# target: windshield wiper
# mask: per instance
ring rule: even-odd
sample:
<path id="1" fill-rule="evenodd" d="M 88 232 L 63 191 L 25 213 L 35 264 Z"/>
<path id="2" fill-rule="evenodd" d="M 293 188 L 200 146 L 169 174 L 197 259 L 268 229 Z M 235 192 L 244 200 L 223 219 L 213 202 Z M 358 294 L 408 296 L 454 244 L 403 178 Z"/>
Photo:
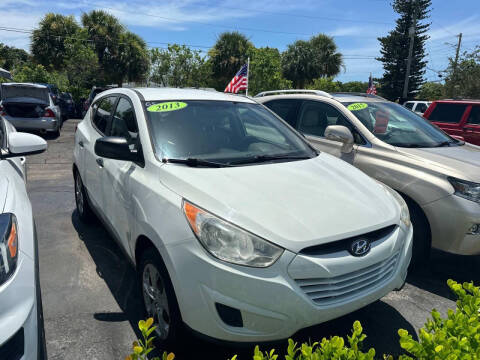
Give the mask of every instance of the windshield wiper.
<path id="1" fill-rule="evenodd" d="M 229 162 L 230 165 L 248 164 L 253 163 L 257 163 L 270 161 L 277 160 L 304 160 L 309 159 L 312 157 L 306 155 L 302 156 L 280 155 L 258 155 L 251 157 L 240 160 Z"/>
<path id="2" fill-rule="evenodd" d="M 173 163 L 184 164 L 191 167 L 209 167 L 216 168 L 232 166 L 230 164 L 226 164 L 214 162 L 206 160 L 195 158 L 178 159 L 174 158 L 163 158 L 162 161 L 164 163 Z"/>

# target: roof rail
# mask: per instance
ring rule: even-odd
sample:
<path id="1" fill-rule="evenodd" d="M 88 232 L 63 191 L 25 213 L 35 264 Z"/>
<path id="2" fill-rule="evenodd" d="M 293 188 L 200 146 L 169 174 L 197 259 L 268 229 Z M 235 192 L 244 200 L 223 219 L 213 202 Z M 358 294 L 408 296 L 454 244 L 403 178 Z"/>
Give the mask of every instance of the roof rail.
<path id="1" fill-rule="evenodd" d="M 254 96 L 255 97 L 261 97 L 269 95 L 278 94 L 312 94 L 326 97 L 331 98 L 333 98 L 330 94 L 324 91 L 318 90 L 297 89 L 293 89 L 295 90 L 277 90 L 260 92 L 260 93 Z"/>

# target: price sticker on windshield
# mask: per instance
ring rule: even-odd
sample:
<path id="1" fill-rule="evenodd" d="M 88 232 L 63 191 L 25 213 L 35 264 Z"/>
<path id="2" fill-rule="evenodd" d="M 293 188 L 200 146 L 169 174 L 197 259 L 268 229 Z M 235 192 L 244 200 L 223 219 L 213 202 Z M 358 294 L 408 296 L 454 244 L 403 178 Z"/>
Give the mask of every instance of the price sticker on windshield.
<path id="1" fill-rule="evenodd" d="M 348 104 L 347 109 L 351 111 L 355 111 L 362 110 L 368 107 L 369 106 L 365 103 L 353 103 L 349 105 Z"/>
<path id="2" fill-rule="evenodd" d="M 152 105 L 147 108 L 147 111 L 152 112 L 167 112 L 179 110 L 186 108 L 188 104 L 184 102 L 178 102 L 174 101 L 176 102 L 165 102 L 159 103 Z"/>

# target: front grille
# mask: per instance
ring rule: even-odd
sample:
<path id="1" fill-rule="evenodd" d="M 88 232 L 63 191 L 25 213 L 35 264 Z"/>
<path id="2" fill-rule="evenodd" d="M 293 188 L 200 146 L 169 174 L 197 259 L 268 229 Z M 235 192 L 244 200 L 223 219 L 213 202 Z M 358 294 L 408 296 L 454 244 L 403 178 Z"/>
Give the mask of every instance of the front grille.
<path id="1" fill-rule="evenodd" d="M 310 299 L 317 305 L 327 306 L 336 303 L 347 301 L 359 296 L 364 292 L 368 290 L 383 284 L 392 277 L 397 265 L 399 255 L 398 253 L 383 261 L 351 273 L 346 274 L 330 278 L 319 278 L 295 279 L 295 281 Z"/>
<path id="2" fill-rule="evenodd" d="M 319 245 L 311 246 L 303 249 L 299 252 L 304 255 L 314 256 L 328 254 L 345 250 L 349 249 L 351 243 L 355 240 L 361 238 L 367 239 L 373 244 L 377 241 L 383 239 L 393 233 L 396 229 L 398 225 L 391 225 L 386 227 L 364 234 Z"/>

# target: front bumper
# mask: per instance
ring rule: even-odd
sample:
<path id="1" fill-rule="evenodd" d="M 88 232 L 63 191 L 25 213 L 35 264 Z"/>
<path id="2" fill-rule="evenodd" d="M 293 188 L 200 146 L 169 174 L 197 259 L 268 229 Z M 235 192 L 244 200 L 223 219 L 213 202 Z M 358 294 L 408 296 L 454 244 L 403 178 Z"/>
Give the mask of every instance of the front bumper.
<path id="1" fill-rule="evenodd" d="M 174 268 L 170 272 L 183 320 L 193 330 L 209 337 L 227 341 L 240 342 L 269 341 L 287 338 L 301 329 L 333 319 L 356 310 L 379 299 L 391 291 L 403 287 L 411 257 L 412 241 L 412 228 L 404 230 L 397 228 L 393 234 L 372 246 L 370 253 L 364 257 L 353 257 L 346 251 L 320 256 L 305 256 L 286 251 L 276 263 L 267 268 L 251 268 L 229 264 L 215 259 L 206 252 L 195 238 L 179 244 L 170 246 L 166 249 L 170 258 L 169 264 Z M 326 304 L 317 304 L 299 285 L 298 276 L 318 279 L 337 278 L 351 274 L 392 258 L 392 256 L 399 256 L 389 277 L 351 294 L 351 296 Z M 243 326 L 229 326 L 220 317 L 216 307 L 216 302 L 241 311 Z"/>
<path id="2" fill-rule="evenodd" d="M 480 235 L 468 235 L 467 233 L 473 224 L 480 224 L 480 204 L 476 203 L 455 195 L 451 195 L 446 197 L 425 205 L 422 208 L 426 214 L 430 224 L 432 235 L 432 247 L 452 253 L 464 255 L 476 255 L 480 254 Z"/>
<path id="3" fill-rule="evenodd" d="M 2 352 L 11 353 L 12 350 L 17 354 L 23 353 L 22 360 L 30 360 L 37 359 L 38 355 L 37 349 L 38 345 L 37 309 L 35 279 L 35 268 L 34 261 L 27 256 L 20 252 L 19 261 L 15 274 L 5 283 L 0 286 L 0 359 Z M 23 338 L 24 348 L 11 349 L 12 343 L 12 339 L 23 330 Z"/>
<path id="4" fill-rule="evenodd" d="M 48 118 L 44 117 L 38 118 L 22 118 L 7 116 L 5 116 L 6 120 L 10 122 L 17 130 L 38 130 L 53 131 L 57 131 L 60 125 L 59 121 L 55 118 Z"/>

